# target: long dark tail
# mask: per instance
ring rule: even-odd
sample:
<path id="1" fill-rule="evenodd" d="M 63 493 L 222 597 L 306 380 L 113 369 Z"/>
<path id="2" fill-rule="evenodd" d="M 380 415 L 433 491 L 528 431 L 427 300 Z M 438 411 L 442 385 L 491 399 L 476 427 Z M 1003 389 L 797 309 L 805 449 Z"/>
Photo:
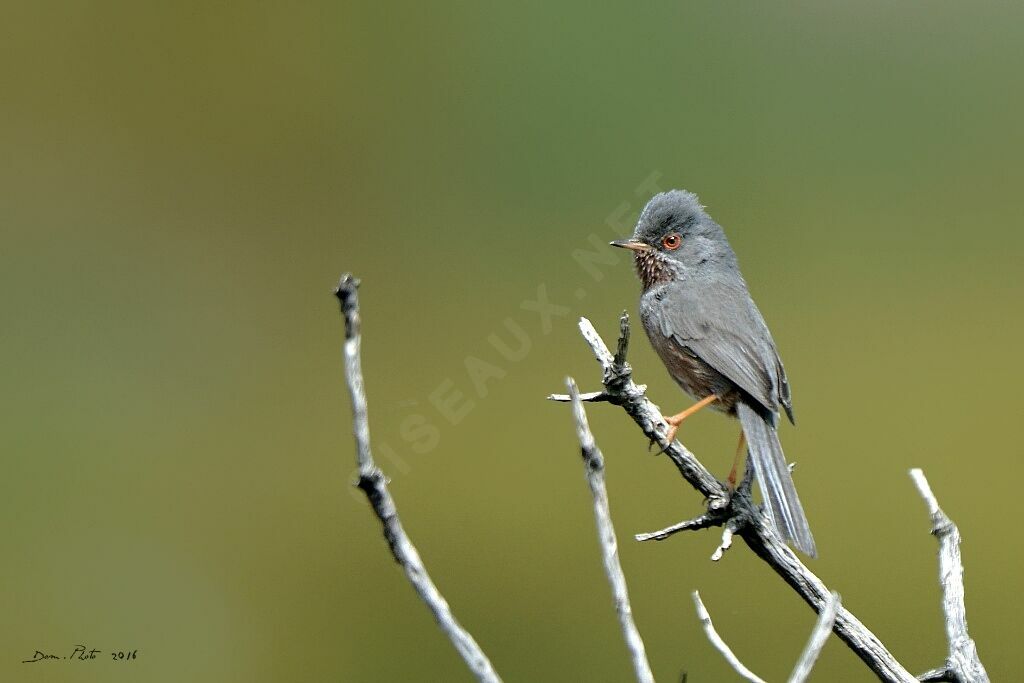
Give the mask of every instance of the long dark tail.
<path id="1" fill-rule="evenodd" d="M 781 447 L 775 427 L 752 408 L 740 401 L 737 405 L 737 412 L 748 444 L 749 458 L 760 486 L 770 520 L 781 537 L 802 552 L 811 557 L 816 557 L 816 546 Z"/>

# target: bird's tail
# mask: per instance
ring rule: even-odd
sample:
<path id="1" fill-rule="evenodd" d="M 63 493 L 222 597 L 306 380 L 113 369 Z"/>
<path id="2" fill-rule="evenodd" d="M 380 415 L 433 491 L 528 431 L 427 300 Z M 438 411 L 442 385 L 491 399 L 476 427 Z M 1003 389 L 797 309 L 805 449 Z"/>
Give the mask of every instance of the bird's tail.
<path id="1" fill-rule="evenodd" d="M 737 405 L 737 411 L 749 449 L 749 461 L 753 466 L 765 503 L 765 508 L 774 528 L 783 539 L 810 557 L 816 557 L 816 546 L 781 447 L 775 427 L 751 407 L 740 401 Z"/>

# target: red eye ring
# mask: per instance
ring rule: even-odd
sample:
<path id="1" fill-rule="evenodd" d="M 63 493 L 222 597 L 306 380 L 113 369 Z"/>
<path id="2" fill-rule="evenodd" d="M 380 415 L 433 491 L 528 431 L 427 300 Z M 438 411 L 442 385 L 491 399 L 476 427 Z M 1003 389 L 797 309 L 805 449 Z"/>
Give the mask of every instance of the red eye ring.
<path id="1" fill-rule="evenodd" d="M 662 246 L 669 250 L 673 250 L 678 249 L 682 242 L 682 239 L 679 233 L 671 233 L 662 238 Z"/>

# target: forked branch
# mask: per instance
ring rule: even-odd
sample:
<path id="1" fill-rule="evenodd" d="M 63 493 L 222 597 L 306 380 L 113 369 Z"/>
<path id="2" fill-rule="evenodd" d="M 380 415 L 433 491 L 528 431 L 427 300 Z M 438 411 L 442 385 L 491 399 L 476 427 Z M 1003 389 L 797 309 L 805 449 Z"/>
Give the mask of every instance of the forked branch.
<path id="1" fill-rule="evenodd" d="M 840 600 L 838 593 L 833 593 L 818 618 L 807 643 L 787 683 L 805 683 L 825 644 L 833 626 Z M 751 683 L 764 683 L 766 682 L 745 666 L 715 629 L 709 613 L 700 597 L 699 592 L 695 591 L 692 595 L 698 616 L 706 635 L 713 646 L 719 651 L 734 670 L 743 678 Z"/>
<path id="2" fill-rule="evenodd" d="M 734 495 L 706 469 L 689 450 L 674 440 L 664 451 L 685 479 L 708 500 L 707 511 L 689 528 L 703 528 L 723 525 L 737 535 L 817 612 L 821 613 L 829 603 L 831 592 L 778 537 L 759 509 L 741 487 Z M 645 387 L 635 384 L 626 357 L 629 334 L 629 321 L 626 313 L 620 319 L 620 335 L 616 354 L 612 354 L 589 320 L 582 318 L 579 323 L 580 330 L 602 368 L 603 391 L 591 395 L 591 400 L 611 403 L 622 407 L 640 428 L 647 439 L 663 442 L 666 424 L 662 412 L 644 395 Z M 905 683 L 918 681 L 851 612 L 839 606 L 832 629 L 867 665 L 881 680 Z M 731 536 L 726 534 L 716 556 L 728 546 Z M 551 395 L 550 400 L 569 401 L 568 395 Z"/>

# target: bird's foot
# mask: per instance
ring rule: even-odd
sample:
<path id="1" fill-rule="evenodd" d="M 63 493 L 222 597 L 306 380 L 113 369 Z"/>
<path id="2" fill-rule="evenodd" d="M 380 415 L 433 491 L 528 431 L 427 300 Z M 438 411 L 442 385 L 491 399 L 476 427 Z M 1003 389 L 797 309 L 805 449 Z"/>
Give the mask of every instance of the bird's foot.
<path id="1" fill-rule="evenodd" d="M 668 426 L 665 436 L 666 442 L 670 443 L 675 440 L 675 435 L 684 418 L 677 421 L 672 417 L 666 419 Z"/>
<path id="2" fill-rule="evenodd" d="M 658 454 L 663 453 L 671 444 L 675 440 L 675 435 L 679 427 L 686 419 L 706 406 L 719 399 L 718 395 L 712 394 L 679 413 L 665 418 L 666 426 L 667 424 L 664 440 L 664 445 Z M 656 439 L 651 439 L 648 451 L 657 441 Z"/>
<path id="3" fill-rule="evenodd" d="M 715 401 L 719 400 L 718 395 L 712 394 L 699 401 L 695 404 L 675 415 L 664 418 L 667 425 L 665 436 L 666 447 L 673 442 L 676 433 L 680 425 L 689 417 Z M 652 439 L 652 446 L 654 442 Z"/>

